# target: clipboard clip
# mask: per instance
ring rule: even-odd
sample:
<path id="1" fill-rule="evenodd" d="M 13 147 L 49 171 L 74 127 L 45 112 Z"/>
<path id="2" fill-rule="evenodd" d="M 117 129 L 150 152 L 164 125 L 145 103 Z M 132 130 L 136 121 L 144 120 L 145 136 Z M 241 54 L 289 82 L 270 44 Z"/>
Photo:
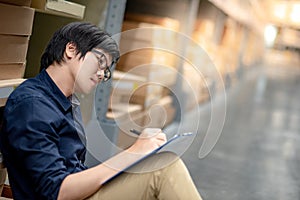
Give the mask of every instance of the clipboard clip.
<path id="1" fill-rule="evenodd" d="M 173 140 L 179 137 L 190 136 L 194 134 L 193 132 L 183 132 L 185 133 L 180 133 L 176 134 L 172 137 L 168 140 Z"/>

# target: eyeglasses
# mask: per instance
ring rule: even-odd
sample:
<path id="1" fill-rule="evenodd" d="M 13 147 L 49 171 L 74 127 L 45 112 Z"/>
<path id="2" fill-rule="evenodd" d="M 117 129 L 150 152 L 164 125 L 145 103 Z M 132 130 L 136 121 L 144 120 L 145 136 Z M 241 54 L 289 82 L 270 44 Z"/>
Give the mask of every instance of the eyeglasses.
<path id="1" fill-rule="evenodd" d="M 103 80 L 104 82 L 108 81 L 111 77 L 111 73 L 110 68 L 114 65 L 115 61 L 113 61 L 109 67 L 107 64 L 107 58 L 104 53 L 101 52 L 97 50 L 93 49 L 91 52 L 95 53 L 99 55 L 100 55 L 100 57 L 96 56 L 98 60 L 99 68 L 97 72 L 97 74 L 100 78 L 101 74 L 101 70 L 104 70 L 104 76 Z"/>

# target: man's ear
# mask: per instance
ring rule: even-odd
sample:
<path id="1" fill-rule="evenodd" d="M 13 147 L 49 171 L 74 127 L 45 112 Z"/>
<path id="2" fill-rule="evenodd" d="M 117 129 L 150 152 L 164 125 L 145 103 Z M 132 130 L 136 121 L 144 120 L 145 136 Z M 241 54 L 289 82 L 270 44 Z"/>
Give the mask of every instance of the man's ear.
<path id="1" fill-rule="evenodd" d="M 65 54 L 67 58 L 67 59 L 71 59 L 75 57 L 76 57 L 77 49 L 76 50 L 76 45 L 74 43 L 70 42 L 68 43 L 67 44 L 65 50 Z"/>

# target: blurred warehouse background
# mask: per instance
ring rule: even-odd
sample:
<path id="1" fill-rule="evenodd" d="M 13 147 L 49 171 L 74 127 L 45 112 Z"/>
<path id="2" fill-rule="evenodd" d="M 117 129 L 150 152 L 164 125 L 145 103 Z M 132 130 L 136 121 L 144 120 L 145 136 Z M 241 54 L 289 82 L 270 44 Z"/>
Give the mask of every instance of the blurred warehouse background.
<path id="1" fill-rule="evenodd" d="M 300 1 L 294 0 L 110 0 L 57 0 L 0 0 L 0 104 L 2 113 L 7 99 L 14 88 L 28 78 L 33 77 L 40 72 L 40 57 L 49 39 L 59 27 L 73 21 L 87 21 L 95 24 L 112 34 L 119 44 L 122 56 L 113 70 L 113 80 L 102 84 L 90 95 L 79 94 L 83 119 L 89 141 L 87 164 L 92 166 L 109 157 L 117 151 L 128 147 L 136 139 L 129 131 L 132 127 L 141 130 L 146 127 L 160 127 L 169 135 L 177 131 L 193 131 L 198 133 L 194 140 L 182 154 L 196 184 L 204 199 L 259 200 L 267 199 L 290 200 L 300 199 L 300 160 L 297 154 L 300 147 L 300 106 L 299 102 L 300 92 Z M 199 149 L 206 141 L 210 150 L 203 159 L 200 155 Z M 214 133 L 209 140 L 204 138 L 208 132 Z M 215 118 L 218 126 L 210 125 Z M 95 137 L 95 132 L 102 133 Z"/>

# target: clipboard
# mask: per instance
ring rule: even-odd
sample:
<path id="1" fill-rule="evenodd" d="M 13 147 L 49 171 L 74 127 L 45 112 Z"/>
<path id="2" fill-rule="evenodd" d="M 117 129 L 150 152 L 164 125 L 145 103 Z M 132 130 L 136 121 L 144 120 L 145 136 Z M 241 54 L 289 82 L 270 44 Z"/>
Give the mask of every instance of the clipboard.
<path id="1" fill-rule="evenodd" d="M 187 132 L 183 133 L 177 134 L 172 137 L 165 143 L 151 152 L 142 157 L 119 172 L 102 183 L 102 185 L 106 184 L 121 174 L 125 172 L 125 171 L 139 163 L 152 155 L 157 153 L 162 152 L 173 144 L 175 145 L 181 142 L 183 142 L 187 139 L 194 135 L 194 133 L 192 132 Z"/>

